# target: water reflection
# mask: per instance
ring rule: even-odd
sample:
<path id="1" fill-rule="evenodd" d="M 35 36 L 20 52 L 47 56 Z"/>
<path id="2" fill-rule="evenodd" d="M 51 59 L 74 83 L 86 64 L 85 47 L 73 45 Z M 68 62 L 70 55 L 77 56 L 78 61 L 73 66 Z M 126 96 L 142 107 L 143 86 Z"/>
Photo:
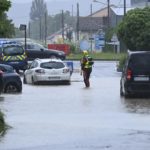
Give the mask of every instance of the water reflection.
<path id="1" fill-rule="evenodd" d="M 4 101 L 4 97 L 2 96 L 0 96 L 0 102 L 3 101 Z"/>
<path id="2" fill-rule="evenodd" d="M 136 113 L 146 114 L 150 114 L 150 98 L 138 98 L 134 99 L 132 98 L 128 99 L 122 98 L 122 102 L 124 103 L 125 107 L 129 112 Z"/>

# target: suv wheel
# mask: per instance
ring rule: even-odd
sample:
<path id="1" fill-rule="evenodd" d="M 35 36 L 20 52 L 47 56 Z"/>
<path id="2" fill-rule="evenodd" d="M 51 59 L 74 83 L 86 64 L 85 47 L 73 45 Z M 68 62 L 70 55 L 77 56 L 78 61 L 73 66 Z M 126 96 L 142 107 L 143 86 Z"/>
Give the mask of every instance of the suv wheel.
<path id="1" fill-rule="evenodd" d="M 129 98 L 130 96 L 130 95 L 125 89 L 124 97 L 125 95 L 125 98 Z"/>
<path id="2" fill-rule="evenodd" d="M 122 85 L 120 85 L 120 96 L 124 96 L 124 94 L 122 89 Z"/>
<path id="3" fill-rule="evenodd" d="M 4 93 L 7 93 L 12 92 L 10 93 L 15 92 L 21 92 L 22 90 L 19 86 L 14 83 L 9 83 L 5 86 L 4 91 Z"/>

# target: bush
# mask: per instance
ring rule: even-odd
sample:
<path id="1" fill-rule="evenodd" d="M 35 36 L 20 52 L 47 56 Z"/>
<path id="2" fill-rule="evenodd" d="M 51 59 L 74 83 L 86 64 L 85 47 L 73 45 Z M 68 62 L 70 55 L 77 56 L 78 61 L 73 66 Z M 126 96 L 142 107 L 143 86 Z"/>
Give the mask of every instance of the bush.
<path id="1" fill-rule="evenodd" d="M 126 54 L 122 56 L 119 60 L 118 66 L 117 67 L 117 71 L 121 71 L 122 73 L 123 67 L 124 67 L 127 56 Z"/>

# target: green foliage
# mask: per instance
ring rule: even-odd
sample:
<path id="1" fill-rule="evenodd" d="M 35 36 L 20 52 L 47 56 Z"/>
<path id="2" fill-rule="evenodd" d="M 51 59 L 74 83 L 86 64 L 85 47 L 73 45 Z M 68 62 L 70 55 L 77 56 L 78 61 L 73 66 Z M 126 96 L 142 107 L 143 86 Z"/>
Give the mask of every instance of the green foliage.
<path id="1" fill-rule="evenodd" d="M 89 53 L 91 57 L 95 60 L 121 60 L 125 54 L 119 53 L 115 54 L 117 53 L 113 53 L 107 52 L 109 53 L 99 52 L 91 52 Z M 82 52 L 78 53 L 71 53 L 68 57 L 67 55 L 67 59 L 73 59 L 74 60 L 75 59 L 80 60 L 83 54 L 82 53 Z"/>
<path id="2" fill-rule="evenodd" d="M 53 35 L 51 34 L 55 33 L 61 34 L 61 31 L 60 31 L 62 27 L 62 13 L 57 13 L 59 14 L 51 15 L 47 16 L 47 35 Z M 35 39 L 39 39 L 40 35 L 40 20 L 32 20 L 30 25 L 31 38 Z M 75 25 L 75 17 L 73 17 L 71 16 L 69 11 L 65 11 L 64 14 L 64 24 L 66 24 L 71 27 L 74 27 Z M 41 30 L 42 38 L 44 37 L 45 31 L 45 20 L 44 16 L 42 17 L 41 18 L 41 26 L 42 26 Z"/>
<path id="3" fill-rule="evenodd" d="M 4 135 L 6 134 L 4 133 L 8 132 L 6 131 L 12 127 L 8 125 L 7 125 L 4 118 L 4 114 L 0 111 L 0 137 Z"/>
<path id="4" fill-rule="evenodd" d="M 113 28 L 109 28 L 106 32 L 105 37 L 106 41 L 111 41 L 111 39 L 114 33 L 115 33 L 115 29 Z"/>
<path id="5" fill-rule="evenodd" d="M 15 34 L 14 25 L 12 22 L 13 21 L 8 19 L 6 14 L 4 12 L 2 15 L 1 13 L 0 20 L 0 38 L 9 38 L 13 36 Z"/>
<path id="6" fill-rule="evenodd" d="M 4 117 L 3 113 L 0 111 L 0 133 L 3 132 L 4 128 L 5 128 L 5 124 Z"/>
<path id="7" fill-rule="evenodd" d="M 72 53 L 76 53 L 76 45 L 73 43 L 68 44 L 70 45 L 70 52 Z"/>
<path id="8" fill-rule="evenodd" d="M 3 12 L 8 11 L 11 6 L 11 2 L 8 0 L 0 0 L 0 16 Z"/>
<path id="9" fill-rule="evenodd" d="M 119 39 L 123 41 L 127 47 L 129 49 L 134 51 L 139 50 L 150 50 L 150 15 L 150 7 L 146 7 L 142 9 L 137 8 L 133 10 L 130 10 L 123 19 L 123 21 L 119 24 L 117 32 Z"/>
<path id="10" fill-rule="evenodd" d="M 11 6 L 11 2 L 8 0 L 0 0 L 0 38 L 12 37 L 14 34 L 14 26 L 12 22 L 13 21 L 8 19 L 6 14 L 5 11 L 8 11 Z"/>
<path id="11" fill-rule="evenodd" d="M 58 31 L 62 28 L 62 13 L 59 13 L 53 16 L 49 15 L 51 16 L 48 16 L 48 33 L 51 34 L 52 34 Z M 73 17 L 71 16 L 69 11 L 66 11 L 63 13 L 64 17 L 64 24 L 66 24 L 70 27 L 73 27 L 74 29 L 75 25 L 75 17 Z"/>
<path id="12" fill-rule="evenodd" d="M 122 71 L 125 64 L 127 58 L 127 54 L 126 53 L 124 54 L 120 57 L 119 62 L 117 66 L 117 70 L 120 71 Z"/>

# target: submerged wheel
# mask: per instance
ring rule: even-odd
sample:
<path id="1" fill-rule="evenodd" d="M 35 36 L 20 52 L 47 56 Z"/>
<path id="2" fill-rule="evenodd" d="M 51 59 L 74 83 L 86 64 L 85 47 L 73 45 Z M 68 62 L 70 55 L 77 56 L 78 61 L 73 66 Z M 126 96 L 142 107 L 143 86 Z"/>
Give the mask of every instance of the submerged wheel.
<path id="1" fill-rule="evenodd" d="M 120 85 L 120 95 L 121 97 L 124 96 L 123 90 L 122 89 L 122 85 Z"/>
<path id="2" fill-rule="evenodd" d="M 33 75 L 32 78 L 32 83 L 33 85 L 37 85 L 37 81 L 35 81 Z"/>
<path id="3" fill-rule="evenodd" d="M 15 83 L 9 83 L 5 86 L 4 91 L 4 93 L 12 93 L 13 91 L 13 93 L 17 92 L 21 92 L 23 90 Z"/>

